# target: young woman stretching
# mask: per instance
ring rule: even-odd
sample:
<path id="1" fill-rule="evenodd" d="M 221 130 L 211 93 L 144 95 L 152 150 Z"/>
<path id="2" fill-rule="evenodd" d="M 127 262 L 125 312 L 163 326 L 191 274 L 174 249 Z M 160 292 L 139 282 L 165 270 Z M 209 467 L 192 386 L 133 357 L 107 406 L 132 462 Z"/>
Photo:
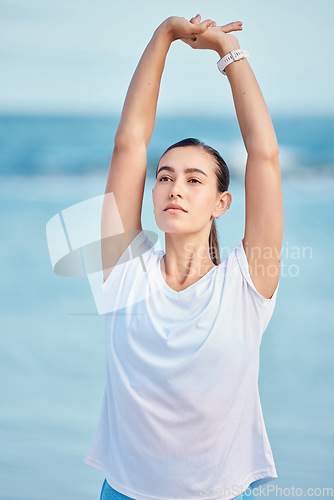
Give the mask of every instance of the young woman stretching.
<path id="1" fill-rule="evenodd" d="M 106 364 L 106 383 L 100 417 L 90 450 L 83 461 L 102 472 L 105 478 L 100 499 L 171 500 L 228 499 L 249 497 L 253 488 L 278 477 L 264 423 L 258 389 L 259 351 L 262 337 L 274 310 L 279 282 L 283 223 L 281 181 L 277 141 L 269 114 L 255 77 L 237 39 L 229 33 L 242 29 L 240 22 L 219 26 L 210 20 L 202 22 L 199 15 L 189 21 L 180 17 L 169 17 L 156 29 L 141 58 L 130 84 L 115 139 L 102 214 L 102 257 L 104 281 L 101 287 L 105 298 Z M 179 38 L 193 48 L 214 50 L 220 55 L 219 69 L 224 70 L 232 90 L 235 108 L 247 154 L 245 181 L 246 213 L 244 238 L 225 260 L 220 262 L 215 220 L 230 208 L 229 171 L 223 159 L 217 151 L 195 139 L 187 139 L 174 144 L 162 155 L 157 168 L 155 185 L 152 192 L 156 224 L 165 234 L 165 252 L 156 248 L 142 229 L 141 214 L 146 172 L 147 148 L 153 132 L 160 83 L 166 56 L 171 44 Z M 116 238 L 126 233 L 128 239 Z"/>

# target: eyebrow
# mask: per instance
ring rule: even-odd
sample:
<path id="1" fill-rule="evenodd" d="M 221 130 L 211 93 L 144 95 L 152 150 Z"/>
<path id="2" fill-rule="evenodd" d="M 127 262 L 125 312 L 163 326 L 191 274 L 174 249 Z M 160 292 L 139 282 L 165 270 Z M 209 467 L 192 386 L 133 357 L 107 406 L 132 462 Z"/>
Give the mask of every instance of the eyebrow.
<path id="1" fill-rule="evenodd" d="M 184 173 L 195 173 L 195 172 L 203 174 L 203 175 L 207 176 L 207 174 L 203 171 L 200 169 L 192 167 L 184 169 Z M 166 170 L 174 173 L 175 171 L 176 170 L 172 167 L 168 166 L 161 166 L 157 172 L 156 177 L 162 170 Z"/>

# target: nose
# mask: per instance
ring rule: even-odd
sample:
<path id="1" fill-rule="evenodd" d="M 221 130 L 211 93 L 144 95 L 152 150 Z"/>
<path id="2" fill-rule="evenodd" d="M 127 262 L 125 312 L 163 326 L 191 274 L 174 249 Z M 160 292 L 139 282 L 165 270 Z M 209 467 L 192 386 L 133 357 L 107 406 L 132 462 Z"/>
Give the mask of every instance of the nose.
<path id="1" fill-rule="evenodd" d="M 178 197 L 182 198 L 182 195 L 179 193 L 181 192 L 180 188 L 179 188 L 177 183 L 171 183 L 171 186 L 169 195 L 171 198 Z"/>

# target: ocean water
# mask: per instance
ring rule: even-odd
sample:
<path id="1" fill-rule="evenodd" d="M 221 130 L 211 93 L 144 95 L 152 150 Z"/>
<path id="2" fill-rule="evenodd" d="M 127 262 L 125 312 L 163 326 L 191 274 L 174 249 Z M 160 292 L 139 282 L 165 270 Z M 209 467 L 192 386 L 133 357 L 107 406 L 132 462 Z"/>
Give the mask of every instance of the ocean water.
<path id="1" fill-rule="evenodd" d="M 119 117 L 58 116 L 0 115 L 0 175 L 49 175 L 74 174 L 81 175 L 103 173 L 110 160 L 114 136 L 118 123 Z M 284 176 L 319 175 L 333 176 L 334 156 L 334 117 L 272 117 L 280 148 L 281 169 Z M 218 149 L 231 169 L 231 176 L 243 177 L 246 156 L 236 118 L 221 118 L 206 116 L 158 117 L 148 151 L 148 173 L 154 175 L 156 165 L 163 151 L 171 144 L 186 137 L 196 137 Z"/>
<path id="2" fill-rule="evenodd" d="M 1 117 L 0 122 L 0 220 L 2 240 L 1 304 L 0 397 L 0 498 L 8 500 L 98 500 L 104 477 L 100 472 L 87 466 L 82 460 L 88 449 L 99 414 L 104 387 L 105 362 L 103 316 L 98 315 L 87 278 L 66 278 L 53 273 L 46 238 L 46 225 L 53 216 L 66 208 L 104 192 L 116 119 L 98 118 L 90 119 L 55 117 Z M 333 278 L 334 274 L 333 253 L 334 179 L 333 119 L 281 119 L 275 121 L 281 149 L 284 226 L 281 281 L 275 311 L 262 340 L 259 385 L 264 418 L 279 477 L 269 485 L 283 490 L 265 491 L 267 497 L 296 497 L 293 488 L 302 488 L 300 496 L 307 496 L 307 488 L 319 488 L 313 496 L 326 497 L 323 488 L 334 488 L 334 390 L 334 331 L 331 313 L 334 302 Z M 155 225 L 151 193 L 154 182 L 153 169 L 159 154 L 173 141 L 185 137 L 184 130 L 213 144 L 219 144 L 232 172 L 230 188 L 233 198 L 231 209 L 217 222 L 221 249 L 236 247 L 244 235 L 244 188 L 242 180 L 242 148 L 234 120 L 224 122 L 221 141 L 215 125 L 207 129 L 203 118 L 171 126 L 171 119 L 160 120 L 150 146 L 149 168 L 143 206 L 143 227 L 157 232 L 163 247 L 163 236 Z"/>

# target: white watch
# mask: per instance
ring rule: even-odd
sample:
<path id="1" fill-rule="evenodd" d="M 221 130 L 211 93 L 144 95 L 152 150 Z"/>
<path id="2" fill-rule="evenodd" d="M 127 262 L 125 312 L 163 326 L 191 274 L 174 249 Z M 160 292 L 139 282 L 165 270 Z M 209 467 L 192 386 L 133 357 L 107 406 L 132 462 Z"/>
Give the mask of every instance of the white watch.
<path id="1" fill-rule="evenodd" d="M 245 50 L 241 49 L 236 49 L 231 51 L 218 61 L 217 64 L 219 71 L 226 76 L 225 68 L 231 63 L 235 61 L 237 61 L 249 57 L 249 53 Z"/>

